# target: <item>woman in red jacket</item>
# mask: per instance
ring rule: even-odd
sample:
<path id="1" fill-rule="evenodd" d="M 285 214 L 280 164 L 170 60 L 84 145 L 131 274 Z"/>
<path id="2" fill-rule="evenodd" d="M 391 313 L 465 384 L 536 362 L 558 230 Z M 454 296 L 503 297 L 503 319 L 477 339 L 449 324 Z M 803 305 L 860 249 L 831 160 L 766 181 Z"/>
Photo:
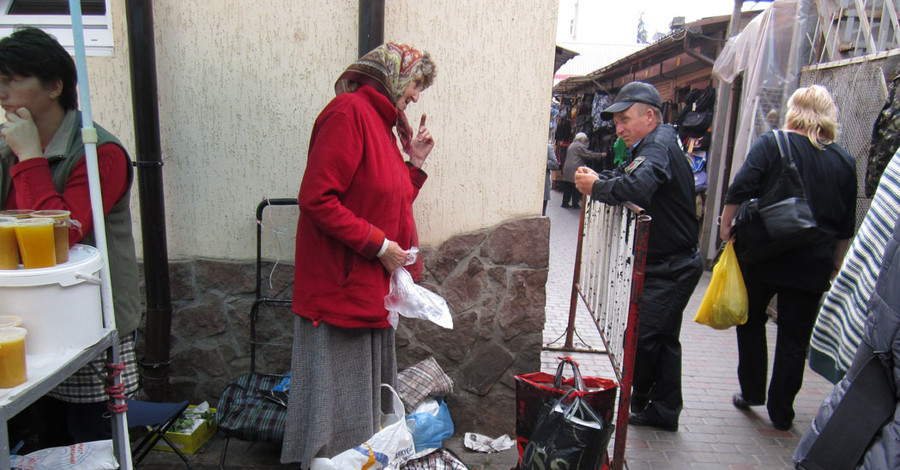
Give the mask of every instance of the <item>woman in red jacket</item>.
<path id="1" fill-rule="evenodd" d="M 299 462 L 307 469 L 314 458 L 333 456 L 366 440 L 378 430 L 378 417 L 381 404 L 380 383 L 396 384 L 394 333 L 388 322 L 383 300 L 389 289 L 390 272 L 404 264 L 407 250 L 418 244 L 411 206 L 427 176 L 421 168 L 434 145 L 423 114 L 415 137 L 403 111 L 434 81 L 435 67 L 428 54 L 402 44 L 387 43 L 378 47 L 351 65 L 335 83 L 336 96 L 319 115 L 313 128 L 306 167 L 298 196 L 301 215 L 297 230 L 293 309 L 296 316 L 292 364 L 292 382 L 281 462 Z M 421 263 L 409 267 L 415 279 L 421 272 Z M 409 160 L 405 161 L 398 147 L 397 136 Z"/>

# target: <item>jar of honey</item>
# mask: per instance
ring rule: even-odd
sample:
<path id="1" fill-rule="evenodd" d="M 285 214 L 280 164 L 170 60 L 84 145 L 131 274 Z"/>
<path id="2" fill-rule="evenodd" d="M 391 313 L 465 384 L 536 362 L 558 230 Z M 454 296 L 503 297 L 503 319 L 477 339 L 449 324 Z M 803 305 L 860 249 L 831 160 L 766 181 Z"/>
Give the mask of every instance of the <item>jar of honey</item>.
<path id="1" fill-rule="evenodd" d="M 56 263 L 61 264 L 68 261 L 69 243 L 69 229 L 71 212 L 67 210 L 39 210 L 33 212 L 30 217 L 36 218 L 41 217 L 50 218 L 54 220 L 53 232 L 54 236 L 55 253 Z"/>
<path id="2" fill-rule="evenodd" d="M 13 388 L 27 381 L 27 377 L 25 355 L 25 339 L 27 332 L 24 328 L 16 327 L 2 327 L 0 330 L 0 388 Z"/>
<path id="3" fill-rule="evenodd" d="M 15 230 L 15 224 L 17 219 L 10 217 L 0 217 L 0 269 L 5 270 L 11 270 L 18 269 L 19 265 L 19 252 Z"/>
<path id="4" fill-rule="evenodd" d="M 54 234 L 54 220 L 49 218 L 30 218 L 18 220 L 15 225 L 15 229 L 19 250 L 22 260 L 23 267 L 26 269 L 52 267 L 56 265 Z"/>

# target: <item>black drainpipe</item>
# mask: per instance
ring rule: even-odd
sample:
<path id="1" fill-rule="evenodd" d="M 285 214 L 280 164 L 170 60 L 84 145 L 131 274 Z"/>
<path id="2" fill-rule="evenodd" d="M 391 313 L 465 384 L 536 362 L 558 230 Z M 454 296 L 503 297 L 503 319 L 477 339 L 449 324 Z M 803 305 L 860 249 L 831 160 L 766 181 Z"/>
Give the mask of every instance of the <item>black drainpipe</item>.
<path id="1" fill-rule="evenodd" d="M 383 43 L 384 41 L 384 21 L 385 5 L 384 0 L 359 0 L 359 23 L 358 46 L 358 56 L 361 57 Z"/>
<path id="2" fill-rule="evenodd" d="M 136 148 L 135 164 L 138 175 L 140 210 L 143 246 L 144 272 L 147 311 L 144 337 L 145 343 L 144 356 L 138 360 L 142 368 L 142 379 L 143 387 L 150 401 L 167 401 L 171 317 L 172 313 L 169 281 L 160 137 L 154 33 L 152 2 L 147 0 L 126 0 L 126 11 Z"/>

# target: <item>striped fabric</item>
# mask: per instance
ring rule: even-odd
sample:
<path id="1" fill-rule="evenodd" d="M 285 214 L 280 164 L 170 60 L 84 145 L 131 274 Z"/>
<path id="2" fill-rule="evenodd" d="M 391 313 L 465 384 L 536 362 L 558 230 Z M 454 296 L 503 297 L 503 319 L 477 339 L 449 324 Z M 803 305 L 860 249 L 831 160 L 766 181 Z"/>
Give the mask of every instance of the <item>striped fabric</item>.
<path id="1" fill-rule="evenodd" d="M 809 362 L 811 368 L 833 383 L 837 383 L 844 375 L 850 365 L 863 334 L 869 298 L 874 291 L 877 277 L 881 269 L 884 251 L 900 211 L 900 152 L 899 150 L 885 169 L 870 207 L 849 249 L 839 273 L 825 297 L 812 335 Z"/>

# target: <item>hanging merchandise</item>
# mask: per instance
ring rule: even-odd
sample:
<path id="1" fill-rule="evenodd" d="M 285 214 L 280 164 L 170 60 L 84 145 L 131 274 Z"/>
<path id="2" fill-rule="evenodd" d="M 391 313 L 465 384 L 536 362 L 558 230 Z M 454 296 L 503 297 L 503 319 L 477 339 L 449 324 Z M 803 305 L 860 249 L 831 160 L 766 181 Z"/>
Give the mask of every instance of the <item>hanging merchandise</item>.
<path id="1" fill-rule="evenodd" d="M 697 137 L 701 137 L 708 131 L 711 126 L 715 103 L 715 90 L 712 86 L 702 89 L 695 89 L 690 91 L 685 98 L 684 103 L 684 107 L 675 120 L 675 124 L 679 131 L 679 135 L 683 138 L 688 136 Z"/>
<path id="2" fill-rule="evenodd" d="M 613 147 L 614 149 L 614 160 L 615 166 L 619 166 L 623 164 L 628 158 L 629 151 L 627 145 L 623 139 L 620 136 L 615 142 Z"/>
<path id="3" fill-rule="evenodd" d="M 593 129 L 594 125 L 593 123 L 592 110 L 594 99 L 594 93 L 586 93 L 580 98 L 580 102 L 577 111 L 577 115 L 575 121 L 575 132 L 583 132 L 588 135 Z"/>
<path id="4" fill-rule="evenodd" d="M 897 93 L 897 88 L 900 81 L 900 68 L 895 73 L 895 77 L 889 85 L 889 95 L 873 126 L 871 142 L 865 176 L 865 195 L 870 198 L 874 196 L 882 173 L 900 145 L 900 97 Z"/>
<path id="5" fill-rule="evenodd" d="M 596 93 L 594 96 L 592 110 L 593 125 L 594 129 L 610 129 L 614 128 L 613 120 L 603 120 L 601 117 L 601 112 L 612 104 L 612 98 L 608 94 Z"/>
<path id="6" fill-rule="evenodd" d="M 671 124 L 675 117 L 675 105 L 670 99 L 662 103 L 661 113 L 664 123 Z"/>

